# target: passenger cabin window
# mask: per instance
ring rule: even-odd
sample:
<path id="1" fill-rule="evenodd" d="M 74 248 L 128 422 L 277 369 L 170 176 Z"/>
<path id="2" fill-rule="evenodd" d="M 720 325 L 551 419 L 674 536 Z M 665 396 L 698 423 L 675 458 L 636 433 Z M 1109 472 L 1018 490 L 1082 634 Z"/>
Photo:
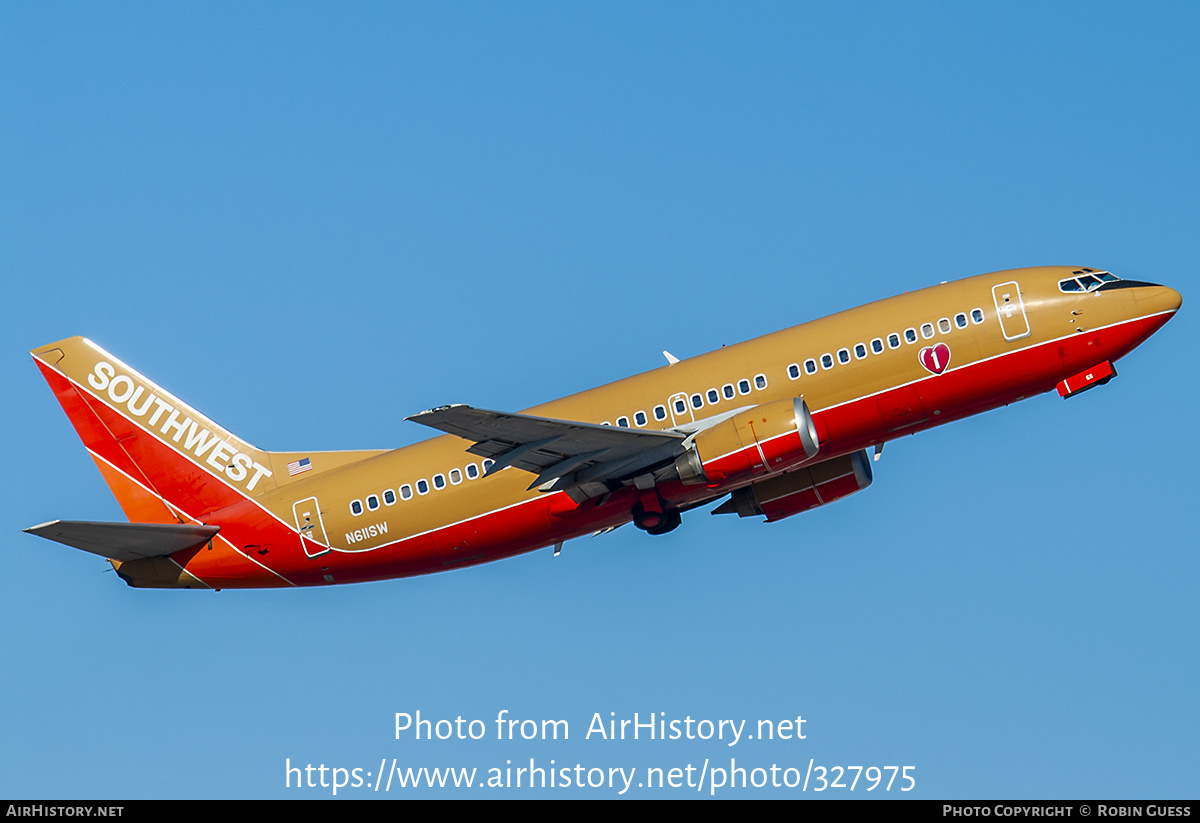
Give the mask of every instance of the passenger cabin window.
<path id="1" fill-rule="evenodd" d="M 401 498 L 403 500 L 410 500 L 413 496 L 413 489 L 411 485 L 407 484 L 403 484 L 399 489 Z"/>
<path id="2" fill-rule="evenodd" d="M 375 512 L 380 506 L 380 501 L 378 496 L 374 494 L 367 496 L 366 500 L 368 509 Z"/>
<path id="3" fill-rule="evenodd" d="M 873 353 L 878 354 L 882 353 L 884 350 L 884 344 L 882 338 L 876 338 L 871 341 L 871 348 Z"/>
<path id="4" fill-rule="evenodd" d="M 848 349 L 842 348 L 837 352 L 838 359 L 842 364 L 846 364 L 850 362 L 850 353 Z"/>
<path id="5" fill-rule="evenodd" d="M 811 375 L 817 373 L 818 369 L 817 362 L 815 359 L 810 358 L 805 360 L 804 364 L 805 372 Z"/>
<path id="6" fill-rule="evenodd" d="M 617 418 L 616 423 L 618 427 L 627 428 L 629 427 L 629 417 L 622 416 Z"/>
<path id="7" fill-rule="evenodd" d="M 798 379 L 801 375 L 800 368 L 798 364 L 793 363 L 788 366 L 788 375 L 790 379 L 794 380 Z"/>
<path id="8" fill-rule="evenodd" d="M 906 342 L 910 344 L 917 342 L 917 334 L 915 328 L 909 328 L 905 330 L 904 335 Z"/>
<path id="9" fill-rule="evenodd" d="M 674 401 L 675 410 L 677 414 L 682 414 L 687 412 L 687 406 L 685 401 L 683 398 L 679 398 Z"/>
<path id="10" fill-rule="evenodd" d="M 433 479 L 434 487 L 439 490 L 443 489 L 446 485 L 446 480 L 444 475 L 439 473 L 439 474 L 434 475 Z"/>
<path id="11" fill-rule="evenodd" d="M 691 395 L 691 401 L 693 408 L 697 409 L 701 409 L 703 407 L 704 403 L 702 395 L 696 394 Z"/>
<path id="12" fill-rule="evenodd" d="M 939 331 L 943 334 L 948 334 L 951 330 L 951 324 L 949 318 L 942 318 L 938 321 L 938 325 Z"/>
<path id="13" fill-rule="evenodd" d="M 934 335 L 934 326 L 930 323 L 924 323 L 921 327 L 921 334 L 923 338 L 928 339 L 932 338 Z"/>
<path id="14" fill-rule="evenodd" d="M 725 399 L 733 399 L 735 396 L 735 390 L 733 384 L 725 384 L 722 388 L 722 393 Z"/>
<path id="15" fill-rule="evenodd" d="M 471 463 L 466 466 L 466 474 L 469 479 L 476 479 L 479 475 L 479 470 L 476 464 Z"/>
<path id="16" fill-rule="evenodd" d="M 494 463 L 495 462 L 491 458 L 482 460 L 482 466 L 485 476 L 487 472 Z"/>
<path id="17" fill-rule="evenodd" d="M 958 328 L 966 328 L 968 324 L 967 317 L 964 313 L 957 313 L 954 319 L 955 323 Z"/>
<path id="18" fill-rule="evenodd" d="M 827 370 L 833 368 L 834 363 L 832 355 L 828 353 L 821 355 L 821 364 L 823 368 Z"/>
<path id="19" fill-rule="evenodd" d="M 900 338 L 899 334 L 894 333 L 889 334 L 887 339 L 889 347 L 893 349 L 899 348 L 901 344 Z"/>
<path id="20" fill-rule="evenodd" d="M 743 395 L 748 395 L 751 390 L 749 381 L 745 379 L 739 380 L 737 385 L 739 393 Z"/>
<path id="21" fill-rule="evenodd" d="M 360 500 L 354 499 L 350 504 L 350 508 L 353 515 L 357 516 L 363 514 L 363 506 Z"/>
<path id="22" fill-rule="evenodd" d="M 858 359 L 865 359 L 867 355 L 867 350 L 865 344 L 859 343 L 855 345 L 854 350 L 855 357 Z"/>
<path id="23" fill-rule="evenodd" d="M 634 422 L 639 427 L 643 427 L 647 424 L 648 420 L 646 413 L 640 410 L 634 414 Z"/>
<path id="24" fill-rule="evenodd" d="M 417 481 L 416 487 L 418 494 L 423 495 L 427 494 L 429 491 L 429 485 L 427 479 L 421 479 Z"/>
<path id="25" fill-rule="evenodd" d="M 396 501 L 396 496 L 394 491 L 390 489 L 385 490 L 383 497 L 384 503 L 389 506 L 393 505 Z"/>
<path id="26" fill-rule="evenodd" d="M 718 391 L 714 388 L 708 390 L 706 394 L 709 404 L 713 405 L 717 404 L 720 400 L 720 396 Z"/>
<path id="27" fill-rule="evenodd" d="M 982 310 L 978 308 L 972 310 L 971 315 L 972 322 L 975 324 L 981 324 L 984 320 L 984 316 Z"/>
<path id="28" fill-rule="evenodd" d="M 757 374 L 754 379 L 756 388 L 760 390 L 766 389 L 768 384 L 766 376 L 763 374 Z"/>
<path id="29" fill-rule="evenodd" d="M 654 416 L 657 421 L 664 421 L 667 416 L 667 411 L 665 406 L 661 405 L 656 405 L 653 410 Z"/>
<path id="30" fill-rule="evenodd" d="M 456 485 L 460 484 L 462 481 L 462 473 L 457 467 L 449 471 L 449 477 L 451 484 Z"/>

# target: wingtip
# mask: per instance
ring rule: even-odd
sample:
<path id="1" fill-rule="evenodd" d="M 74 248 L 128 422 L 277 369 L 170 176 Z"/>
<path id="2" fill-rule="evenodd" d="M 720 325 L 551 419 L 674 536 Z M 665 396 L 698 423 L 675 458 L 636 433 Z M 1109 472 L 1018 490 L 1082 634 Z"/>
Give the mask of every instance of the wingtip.
<path id="1" fill-rule="evenodd" d="M 405 417 L 404 420 L 408 421 L 421 422 L 418 418 L 456 408 L 469 408 L 464 404 L 448 404 L 421 411 L 412 415 Z"/>

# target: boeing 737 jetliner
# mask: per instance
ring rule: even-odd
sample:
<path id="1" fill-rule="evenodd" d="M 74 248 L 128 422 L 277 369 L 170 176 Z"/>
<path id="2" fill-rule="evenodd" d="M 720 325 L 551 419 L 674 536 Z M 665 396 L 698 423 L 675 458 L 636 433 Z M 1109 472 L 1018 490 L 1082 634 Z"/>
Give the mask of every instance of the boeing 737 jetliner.
<path id="1" fill-rule="evenodd" d="M 407 418 L 447 434 L 398 450 L 350 452 L 266 452 L 240 439 L 84 338 L 72 338 L 35 349 L 32 356 L 131 523 L 54 521 L 26 531 L 108 558 L 120 577 L 133 587 L 198 588 L 312 586 L 386 579 L 465 567 L 545 547 L 631 522 L 653 535 L 678 527 L 683 512 L 726 498 L 713 512 L 780 520 L 862 490 L 873 480 L 868 450 L 900 437 L 1054 389 L 1067 399 L 1114 378 L 1114 364 L 1172 318 L 1182 303 L 1177 291 L 1087 267 L 1040 267 L 987 274 L 904 294 L 685 360 L 667 355 L 667 366 L 514 414 L 449 404 Z"/>

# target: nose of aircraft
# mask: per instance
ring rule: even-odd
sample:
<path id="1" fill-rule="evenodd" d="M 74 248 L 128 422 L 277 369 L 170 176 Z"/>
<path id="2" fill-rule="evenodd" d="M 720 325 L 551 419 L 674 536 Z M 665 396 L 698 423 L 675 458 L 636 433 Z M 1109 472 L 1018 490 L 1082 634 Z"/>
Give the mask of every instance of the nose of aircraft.
<path id="1" fill-rule="evenodd" d="M 1182 296 L 1175 290 L 1165 286 L 1154 284 L 1146 284 L 1135 289 L 1135 296 L 1139 309 L 1148 313 L 1167 312 L 1175 313 L 1182 306 Z"/>
<path id="2" fill-rule="evenodd" d="M 1182 306 L 1182 297 L 1180 293 L 1173 289 L 1163 287 L 1167 295 L 1169 304 L 1173 310 L 1177 311 Z"/>

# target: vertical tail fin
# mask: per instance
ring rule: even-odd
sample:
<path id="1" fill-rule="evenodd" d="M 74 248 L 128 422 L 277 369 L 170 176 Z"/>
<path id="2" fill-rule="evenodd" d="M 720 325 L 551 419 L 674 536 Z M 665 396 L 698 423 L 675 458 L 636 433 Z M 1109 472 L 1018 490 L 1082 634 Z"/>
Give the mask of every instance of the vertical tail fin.
<path id="1" fill-rule="evenodd" d="M 271 454 L 252 447 L 87 340 L 75 336 L 31 351 L 32 356 L 130 521 L 148 523 L 191 523 L 212 512 L 276 487 L 277 480 Z"/>

